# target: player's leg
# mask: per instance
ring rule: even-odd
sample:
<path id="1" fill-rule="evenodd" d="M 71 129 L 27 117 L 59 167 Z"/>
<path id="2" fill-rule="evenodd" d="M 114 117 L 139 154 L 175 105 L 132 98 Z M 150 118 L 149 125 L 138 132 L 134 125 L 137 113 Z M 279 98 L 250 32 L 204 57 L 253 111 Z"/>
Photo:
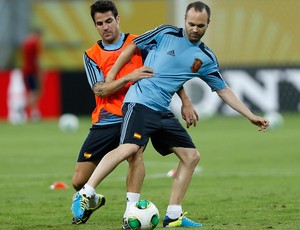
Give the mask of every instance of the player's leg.
<path id="1" fill-rule="evenodd" d="M 145 135 L 143 135 L 143 127 L 140 125 L 144 123 L 139 121 L 139 119 L 143 119 L 143 114 L 140 114 L 140 110 L 135 108 L 135 104 L 128 106 L 123 105 L 122 109 L 124 119 L 122 127 L 121 136 L 121 144 L 115 149 L 106 154 L 100 162 L 87 182 L 84 186 L 78 193 L 82 196 L 82 200 L 85 201 L 85 197 L 89 199 L 96 195 L 95 189 L 104 179 L 108 175 L 123 161 L 134 155 L 140 149 L 147 143 L 149 138 Z M 83 218 L 86 210 L 88 210 L 88 206 L 83 201 L 82 203 L 80 199 L 73 201 L 72 208 L 73 213 L 77 218 L 81 219 Z"/>
<path id="2" fill-rule="evenodd" d="M 144 179 L 145 175 L 145 170 L 143 158 L 143 150 L 141 147 L 138 152 L 129 158 L 127 159 L 129 167 L 128 168 L 128 174 L 126 179 L 127 193 L 131 193 L 133 195 L 132 197 L 127 195 L 127 208 L 133 203 L 139 200 L 139 196 Z M 134 195 L 138 193 L 138 197 Z"/>
<path id="3" fill-rule="evenodd" d="M 129 165 L 128 172 L 126 180 L 127 189 L 126 198 L 126 208 L 123 216 L 122 223 L 122 229 L 130 229 L 130 228 L 125 217 L 128 209 L 131 205 L 139 200 L 141 188 L 144 180 L 145 175 L 145 171 L 143 157 L 143 149 L 141 148 L 138 152 L 129 158 L 127 160 Z"/>
<path id="4" fill-rule="evenodd" d="M 184 214 L 182 210 L 182 205 L 183 199 L 186 193 L 192 177 L 194 171 L 200 159 L 200 155 L 198 151 L 197 151 L 193 142 L 186 130 L 182 126 L 172 113 L 168 113 L 162 121 L 163 126 L 163 130 L 156 134 L 151 137 L 152 143 L 155 149 L 162 155 L 166 155 L 174 152 L 180 160 L 178 167 L 174 176 L 169 204 L 163 224 L 164 227 L 198 227 L 202 226 L 202 224 L 189 220 Z"/>
<path id="5" fill-rule="evenodd" d="M 158 126 L 160 120 L 160 116 L 157 112 L 146 107 L 141 105 L 130 104 L 126 104 L 123 107 L 125 114 L 128 110 L 134 119 L 134 123 L 130 124 L 122 123 L 125 125 L 130 126 L 129 130 L 134 130 L 130 134 L 125 137 L 123 141 L 125 143 L 136 143 L 137 145 L 141 145 L 147 143 L 149 139 L 150 134 L 155 131 Z M 128 159 L 129 164 L 128 175 L 126 182 L 127 184 L 127 204 L 126 209 L 123 216 L 122 223 L 122 229 L 130 229 L 127 223 L 125 216 L 128 209 L 130 205 L 138 201 L 140 197 L 140 193 L 142 185 L 144 180 L 145 174 L 143 158 L 143 152 L 146 147 L 141 147 L 136 154 Z"/>
<path id="6" fill-rule="evenodd" d="M 86 161 L 88 162 L 77 162 L 73 176 L 72 181 L 73 188 L 77 191 L 79 191 L 84 185 L 88 180 L 97 166 L 98 162 L 92 162 Z"/>
<path id="7" fill-rule="evenodd" d="M 41 85 L 39 80 L 38 75 L 31 75 L 27 77 L 28 93 L 27 99 L 27 103 L 29 111 L 29 116 L 32 121 L 36 121 L 35 122 L 40 120 L 40 113 L 38 105 L 39 102 Z"/>
<path id="8" fill-rule="evenodd" d="M 95 189 L 104 179 L 105 178 L 122 162 L 137 152 L 140 147 L 134 144 L 120 144 L 119 147 L 109 152 L 109 153 L 105 155 L 96 168 L 94 172 L 86 184 Z M 87 195 L 90 195 L 88 191 Z"/>
<path id="9" fill-rule="evenodd" d="M 78 219 L 83 220 L 86 218 L 86 214 L 89 213 L 89 200 L 96 196 L 96 192 L 95 189 L 99 183 L 100 183 L 123 161 L 137 152 L 140 147 L 134 144 L 121 144 L 119 147 L 111 151 L 103 157 L 96 168 L 86 184 L 85 183 L 84 187 L 75 194 L 75 199 L 73 199 L 72 206 L 71 208 L 74 216 Z"/>
<path id="10" fill-rule="evenodd" d="M 182 207 L 182 203 L 185 195 L 189 186 L 194 171 L 200 159 L 200 155 L 196 149 L 190 148 L 175 147 L 173 150 L 180 160 L 175 174 L 173 178 L 172 189 L 168 207 L 167 210 L 166 215 L 164 218 L 163 227 L 201 227 L 202 224 L 191 220 L 184 215 L 187 213 L 183 213 Z"/>
<path id="11" fill-rule="evenodd" d="M 200 159 L 200 155 L 198 151 L 194 148 L 190 148 L 174 147 L 175 148 L 171 148 L 180 160 L 175 174 L 173 178 L 171 197 L 170 198 L 169 204 L 172 205 L 182 204 L 183 199 L 185 195 L 189 185 L 192 178 L 193 173 Z"/>
<path id="12" fill-rule="evenodd" d="M 73 176 L 72 180 L 72 184 L 75 190 L 78 191 L 82 188 L 92 174 L 98 163 L 99 162 L 91 162 L 87 161 L 89 162 L 77 162 Z M 80 220 L 74 217 L 73 216 L 72 223 L 75 224 L 81 224 L 86 222 L 89 218 L 93 212 L 105 204 L 105 198 L 104 196 L 100 194 L 96 194 L 91 200 L 90 198 L 88 205 L 91 210 L 90 211 L 86 213 L 86 216 L 84 220 Z"/>
<path id="13" fill-rule="evenodd" d="M 72 181 L 73 186 L 76 191 L 80 190 L 83 186 L 88 180 L 97 166 L 99 161 L 103 158 L 106 153 L 114 149 L 119 146 L 120 132 L 121 124 L 116 124 L 112 125 L 105 125 L 101 126 L 95 125 L 92 126 L 84 142 L 83 143 L 78 156 Z"/>
<path id="14" fill-rule="evenodd" d="M 127 113 L 130 114 L 133 119 L 129 119 L 128 123 L 123 122 L 123 126 L 127 126 L 127 129 L 131 131 L 126 133 L 125 137 L 120 140 L 124 143 L 133 143 L 139 146 L 142 146 L 137 153 L 130 157 L 128 160 L 129 165 L 127 181 L 127 192 L 138 193 L 140 192 L 145 175 L 145 172 L 143 158 L 143 153 L 149 140 L 149 136 L 151 136 L 156 130 L 160 128 L 160 113 L 139 104 L 130 103 L 126 103 L 123 107 L 123 111 L 125 119 Z M 134 201 L 137 201 L 137 197 L 133 197 Z M 129 201 L 127 207 L 133 202 Z"/>
<path id="15" fill-rule="evenodd" d="M 77 191 L 81 189 L 86 183 L 90 177 L 97 166 L 98 162 L 102 159 L 105 154 L 111 150 L 117 147 L 119 143 L 120 133 L 121 124 L 115 124 L 113 125 L 109 125 L 101 126 L 93 125 L 81 148 L 80 152 L 78 156 L 77 162 L 72 180 L 73 187 Z M 72 222 L 74 224 L 78 224 L 85 223 L 93 212 L 105 204 L 105 198 L 100 194 L 96 194 L 88 200 L 86 200 L 89 211 L 85 212 L 84 218 L 78 218 L 74 215 Z M 76 193 L 73 198 L 73 202 L 82 199 L 80 195 Z"/>

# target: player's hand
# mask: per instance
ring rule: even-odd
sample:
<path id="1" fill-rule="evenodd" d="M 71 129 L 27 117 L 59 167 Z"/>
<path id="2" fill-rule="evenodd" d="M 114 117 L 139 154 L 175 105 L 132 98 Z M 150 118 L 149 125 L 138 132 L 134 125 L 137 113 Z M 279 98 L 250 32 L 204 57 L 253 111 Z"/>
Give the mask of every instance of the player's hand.
<path id="1" fill-rule="evenodd" d="M 269 126 L 269 121 L 266 119 L 262 117 L 258 116 L 254 116 L 254 118 L 250 119 L 250 122 L 255 125 L 259 127 L 258 131 L 263 131 L 263 132 L 267 131 L 267 130 Z"/>
<path id="2" fill-rule="evenodd" d="M 191 104 L 193 103 L 184 103 L 183 105 L 182 103 L 181 111 L 182 117 L 186 122 L 186 127 L 189 128 L 192 124 L 195 128 L 197 123 L 197 122 L 199 118 L 198 115 L 197 111 L 195 110 L 193 105 Z"/>
<path id="3" fill-rule="evenodd" d="M 149 78 L 155 75 L 153 69 L 150 68 L 146 66 L 144 66 L 139 68 L 134 70 L 134 71 L 129 74 L 125 76 L 127 81 L 131 82 L 135 82 L 141 79 L 145 78 Z"/>

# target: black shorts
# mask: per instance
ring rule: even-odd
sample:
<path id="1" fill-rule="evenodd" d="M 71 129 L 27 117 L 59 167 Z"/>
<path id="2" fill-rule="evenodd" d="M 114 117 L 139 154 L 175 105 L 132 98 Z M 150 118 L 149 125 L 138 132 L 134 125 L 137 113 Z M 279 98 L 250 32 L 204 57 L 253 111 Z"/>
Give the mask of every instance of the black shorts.
<path id="1" fill-rule="evenodd" d="M 83 144 L 79 153 L 78 157 L 77 162 L 84 162 L 88 161 L 93 162 L 98 162 L 110 151 L 118 147 L 119 145 L 120 139 L 120 135 L 121 123 L 117 123 L 119 124 L 106 125 L 102 126 L 97 125 L 93 125 L 90 129 L 90 131 Z"/>
<path id="2" fill-rule="evenodd" d="M 155 111 L 145 106 L 140 104 L 130 103 L 125 103 L 122 108 L 123 120 L 120 143 L 123 144 L 128 143 L 132 143 L 141 146 L 145 145 L 148 141 L 151 136 L 152 146 L 162 155 L 167 155 L 172 153 L 171 148 L 175 147 L 196 148 L 190 136 L 185 129 L 171 111 Z"/>

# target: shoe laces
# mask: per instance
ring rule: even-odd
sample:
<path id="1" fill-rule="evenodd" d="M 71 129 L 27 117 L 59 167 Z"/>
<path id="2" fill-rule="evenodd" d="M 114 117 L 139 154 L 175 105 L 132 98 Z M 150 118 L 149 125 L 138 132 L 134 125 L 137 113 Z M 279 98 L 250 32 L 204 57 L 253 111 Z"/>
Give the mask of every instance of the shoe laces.
<path id="1" fill-rule="evenodd" d="M 188 222 L 194 224 L 195 224 L 195 222 L 191 220 L 187 217 L 185 215 L 189 212 L 184 212 L 180 218 L 178 219 L 183 219 Z"/>
<path id="2" fill-rule="evenodd" d="M 81 196 L 80 202 L 80 206 L 82 210 L 88 209 L 88 206 L 89 198 L 85 196 L 87 195 L 83 194 Z"/>

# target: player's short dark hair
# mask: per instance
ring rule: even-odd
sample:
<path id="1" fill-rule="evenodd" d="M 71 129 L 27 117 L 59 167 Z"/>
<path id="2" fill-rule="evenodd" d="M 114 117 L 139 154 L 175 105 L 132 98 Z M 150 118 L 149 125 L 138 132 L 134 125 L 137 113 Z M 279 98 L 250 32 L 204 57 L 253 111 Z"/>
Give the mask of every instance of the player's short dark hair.
<path id="1" fill-rule="evenodd" d="M 97 12 L 101 13 L 105 13 L 111 11 L 115 18 L 118 16 L 118 11 L 116 6 L 113 1 L 107 0 L 97 0 L 95 3 L 90 6 L 90 13 L 93 20 L 95 22 L 94 16 Z"/>
<path id="2" fill-rule="evenodd" d="M 203 10 L 207 10 L 206 11 L 208 15 L 208 20 L 210 20 L 211 12 L 210 7 L 201 1 L 197 1 L 192 3 L 191 3 L 187 6 L 185 14 L 187 15 L 187 12 L 192 8 L 196 9 L 195 10 L 195 11 L 199 11 L 202 12 Z"/>

